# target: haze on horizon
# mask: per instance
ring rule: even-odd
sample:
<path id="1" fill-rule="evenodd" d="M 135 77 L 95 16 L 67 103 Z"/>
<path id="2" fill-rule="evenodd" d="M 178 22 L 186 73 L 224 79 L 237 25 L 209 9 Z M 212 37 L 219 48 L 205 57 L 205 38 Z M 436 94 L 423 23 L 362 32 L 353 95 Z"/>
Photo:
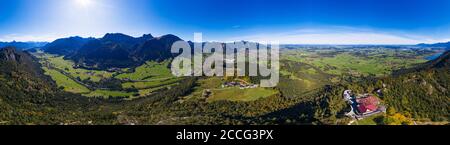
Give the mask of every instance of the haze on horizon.
<path id="1" fill-rule="evenodd" d="M 450 41 L 450 1 L 444 0 L 435 0 L 431 1 L 423 0 L 319 0 L 269 0 L 265 1 L 251 0 L 242 1 L 238 0 L 163 0 L 24 0 L 0 0 L 0 41 L 51 41 L 58 38 L 73 36 L 92 37 L 101 37 L 105 34 L 117 32 L 135 36 L 139 36 L 149 33 L 155 36 L 167 34 L 174 34 L 186 40 L 192 40 L 194 33 L 199 32 L 203 33 L 203 39 L 207 41 L 237 41 L 241 40 L 254 41 L 277 41 L 284 44 L 407 44 L 430 43 Z"/>

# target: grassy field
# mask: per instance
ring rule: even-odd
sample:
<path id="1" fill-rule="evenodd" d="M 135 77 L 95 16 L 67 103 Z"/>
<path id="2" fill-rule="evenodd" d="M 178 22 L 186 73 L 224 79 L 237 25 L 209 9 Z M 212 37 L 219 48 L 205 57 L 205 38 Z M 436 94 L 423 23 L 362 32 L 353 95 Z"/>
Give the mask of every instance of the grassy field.
<path id="1" fill-rule="evenodd" d="M 139 93 L 140 96 L 144 96 L 152 94 L 152 93 L 161 89 L 168 88 L 169 90 L 172 86 L 179 85 L 176 83 L 173 84 L 165 85 L 157 87 L 146 89 L 140 89 L 138 93 Z"/>
<path id="2" fill-rule="evenodd" d="M 63 87 L 65 91 L 75 93 L 89 93 L 90 91 L 89 89 L 71 79 L 63 74 L 55 70 L 49 69 L 45 67 L 44 68 L 45 74 L 51 76 L 52 79 L 55 80 L 58 86 L 59 87 Z"/>
<path id="3" fill-rule="evenodd" d="M 405 67 L 409 67 L 415 64 L 425 62 L 424 56 L 417 56 L 411 51 L 399 51 L 388 49 L 371 49 L 367 50 L 363 49 L 359 50 L 340 50 L 340 52 L 336 51 L 328 50 L 322 50 L 308 51 L 300 49 L 293 50 L 288 50 L 282 54 L 282 59 L 300 62 L 312 65 L 316 67 L 329 74 L 338 75 L 346 74 L 357 75 L 364 75 L 362 76 L 371 75 L 385 75 L 390 74 L 392 70 L 399 69 Z"/>
<path id="4" fill-rule="evenodd" d="M 253 101 L 274 95 L 278 93 L 276 90 L 265 88 L 242 89 L 241 89 L 237 87 L 232 87 L 234 88 L 230 88 L 222 89 L 212 90 L 212 96 L 207 99 L 207 101 L 211 102 L 212 101 L 224 100 L 235 101 Z"/>
<path id="5" fill-rule="evenodd" d="M 216 89 L 220 87 L 223 83 L 224 82 L 221 77 L 211 77 L 207 78 L 204 78 L 200 79 L 196 82 L 196 86 L 191 90 L 193 90 L 192 93 L 187 96 L 184 97 L 184 100 L 195 99 L 197 99 L 201 97 L 205 89 Z"/>
<path id="6" fill-rule="evenodd" d="M 193 89 L 192 93 L 187 96 L 183 97 L 181 101 L 201 99 L 206 99 L 207 102 L 220 101 L 220 100 L 237 101 L 254 101 L 263 98 L 275 95 L 279 93 L 278 91 L 270 88 L 259 88 L 245 89 L 241 89 L 238 87 L 222 88 L 222 85 L 225 81 L 223 77 L 207 77 L 199 79 L 196 83 L 196 85 Z M 207 98 L 202 98 L 204 90 L 211 90 L 213 94 Z"/>
<path id="7" fill-rule="evenodd" d="M 312 64 L 319 67 L 319 68 L 332 74 L 339 74 L 337 75 L 347 72 L 354 72 L 361 73 L 365 75 L 372 74 L 385 74 L 389 72 L 385 65 L 379 61 L 375 60 L 369 60 L 353 56 L 354 55 L 344 54 L 340 54 L 336 56 L 328 58 L 324 58 L 316 59 L 318 60 L 312 62 Z M 332 69 L 335 68 L 337 69 Z"/>
<path id="8" fill-rule="evenodd" d="M 130 81 L 122 84 L 122 88 L 126 89 L 130 88 L 134 88 L 139 89 L 140 96 L 150 95 L 151 93 L 160 89 L 170 87 L 177 84 L 180 78 L 176 78 L 171 74 L 171 70 L 167 67 L 170 62 L 166 61 L 161 63 L 152 62 L 148 62 L 141 66 L 135 68 L 134 72 L 130 73 L 125 73 L 117 75 L 115 78 Z"/>
<path id="9" fill-rule="evenodd" d="M 113 73 L 105 71 L 90 70 L 82 69 L 74 69 L 73 67 L 74 63 L 72 61 L 66 60 L 61 56 L 55 56 L 47 54 L 46 54 L 44 59 L 53 67 L 54 67 L 68 73 L 75 78 L 79 78 L 82 80 L 89 80 L 94 82 L 98 82 L 102 79 L 105 78 L 109 78 L 113 76 Z"/>
<path id="10" fill-rule="evenodd" d="M 130 73 L 126 73 L 118 75 L 114 78 L 122 79 L 122 80 L 126 79 L 131 80 L 151 80 L 165 78 L 169 78 L 174 76 L 171 74 L 171 70 L 167 67 L 169 63 L 169 61 L 165 61 L 167 62 L 160 63 L 152 62 L 148 62 L 143 65 L 136 68 L 134 72 Z"/>
<path id="11" fill-rule="evenodd" d="M 374 115 L 367 118 L 361 119 L 363 120 L 358 120 L 353 123 L 353 125 L 378 125 L 377 120 L 378 119 L 384 115 L 382 114 L 377 114 L 379 115 Z"/>
<path id="12" fill-rule="evenodd" d="M 158 87 L 175 84 L 176 83 L 182 79 L 180 78 L 170 78 L 166 79 L 160 79 L 151 81 L 133 82 L 127 82 L 122 84 L 122 88 L 126 89 L 131 88 L 142 89 L 146 89 Z"/>

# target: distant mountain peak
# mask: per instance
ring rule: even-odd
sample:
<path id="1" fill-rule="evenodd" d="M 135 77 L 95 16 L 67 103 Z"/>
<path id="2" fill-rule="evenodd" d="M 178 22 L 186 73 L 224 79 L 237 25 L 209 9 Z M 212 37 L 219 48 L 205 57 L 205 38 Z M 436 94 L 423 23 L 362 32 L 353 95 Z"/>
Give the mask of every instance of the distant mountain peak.
<path id="1" fill-rule="evenodd" d="M 78 36 L 72 36 L 68 37 L 68 39 L 82 39 L 82 37 Z"/>
<path id="2" fill-rule="evenodd" d="M 172 34 L 168 34 L 158 37 L 158 39 L 165 39 L 169 38 L 180 39 L 179 37 Z"/>
<path id="3" fill-rule="evenodd" d="M 417 44 L 417 46 L 426 47 L 441 47 L 450 48 L 450 40 L 449 42 L 445 42 L 430 44 L 423 43 Z"/>
<path id="4" fill-rule="evenodd" d="M 12 41 L 10 42 L 0 42 L 0 48 L 7 47 L 13 47 L 20 50 L 26 50 L 34 48 L 46 46 L 45 45 L 49 43 L 45 42 L 22 42 L 16 41 Z"/>
<path id="5" fill-rule="evenodd" d="M 103 36 L 105 37 L 118 36 L 129 36 L 122 33 L 107 33 Z"/>
<path id="6" fill-rule="evenodd" d="M 170 45 L 172 45 L 173 42 L 174 44 L 174 42 L 182 40 L 182 39 L 177 36 L 176 36 L 172 34 L 166 34 L 168 35 L 164 35 L 160 37 L 156 38 L 157 40 L 162 41 Z"/>
<path id="7" fill-rule="evenodd" d="M 151 39 L 155 37 L 151 34 L 145 34 L 141 37 L 147 39 Z"/>
<path id="8" fill-rule="evenodd" d="M 107 33 L 107 35 L 106 33 L 102 39 L 105 40 L 118 41 L 126 39 L 134 39 L 134 37 L 120 33 Z"/>
<path id="9" fill-rule="evenodd" d="M 89 41 L 95 39 L 93 38 L 83 38 L 79 36 L 74 36 L 66 38 L 61 38 L 49 43 L 43 47 L 43 49 L 44 51 L 52 54 L 67 55 L 71 54 L 75 52 L 80 48 L 86 43 Z"/>

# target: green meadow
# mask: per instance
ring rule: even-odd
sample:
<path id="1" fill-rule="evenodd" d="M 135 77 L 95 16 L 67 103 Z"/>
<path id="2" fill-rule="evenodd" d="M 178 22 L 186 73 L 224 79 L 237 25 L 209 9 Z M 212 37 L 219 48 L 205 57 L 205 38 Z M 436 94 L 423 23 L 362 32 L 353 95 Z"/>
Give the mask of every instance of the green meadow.
<path id="1" fill-rule="evenodd" d="M 414 56 L 413 52 L 407 51 L 400 51 L 396 50 L 384 49 L 380 50 L 376 49 L 364 50 L 366 49 L 357 50 L 359 49 L 344 50 L 339 52 L 335 51 L 325 50 L 317 50 L 313 51 L 309 50 L 295 49 L 297 50 L 288 50 L 282 54 L 282 59 L 287 60 L 305 63 L 314 66 L 327 73 L 333 75 L 337 75 L 348 74 L 362 76 L 372 75 L 376 75 L 378 76 L 390 74 L 394 70 L 402 68 L 409 67 L 415 64 L 421 63 L 426 61 L 423 56 L 409 57 L 401 57 L 404 56 Z"/>
<path id="2" fill-rule="evenodd" d="M 89 93 L 90 91 L 89 89 L 82 85 L 76 82 L 70 78 L 59 72 L 55 70 L 46 68 L 47 67 L 43 67 L 45 74 L 51 76 L 52 79 L 57 83 L 58 87 L 63 87 L 65 91 L 75 93 Z"/>
<path id="3" fill-rule="evenodd" d="M 163 86 L 168 85 L 174 84 L 181 80 L 181 78 L 169 78 L 167 79 L 161 79 L 149 81 L 130 82 L 127 82 L 122 84 L 122 88 L 127 89 L 132 88 L 141 89 L 145 89 L 159 87 Z"/>
<path id="4" fill-rule="evenodd" d="M 46 53 L 45 59 L 49 64 L 50 62 L 51 66 L 55 68 L 63 71 L 70 74 L 72 77 L 76 78 L 80 78 L 80 80 L 89 80 L 94 82 L 98 82 L 102 79 L 108 78 L 112 77 L 114 73 L 109 72 L 105 71 L 92 70 L 80 69 L 81 68 L 76 69 L 72 66 L 74 66 L 74 63 L 72 61 L 66 60 L 61 56 L 55 56 L 47 54 Z"/>
<path id="5" fill-rule="evenodd" d="M 115 77 L 116 78 L 124 80 L 124 79 L 133 80 L 152 80 L 164 78 L 169 78 L 174 76 L 171 74 L 171 70 L 168 67 L 168 66 L 170 62 L 168 61 L 166 61 L 161 63 L 153 62 L 148 62 L 143 65 L 136 68 L 135 67 L 135 71 L 131 73 L 126 73 L 120 74 Z"/>

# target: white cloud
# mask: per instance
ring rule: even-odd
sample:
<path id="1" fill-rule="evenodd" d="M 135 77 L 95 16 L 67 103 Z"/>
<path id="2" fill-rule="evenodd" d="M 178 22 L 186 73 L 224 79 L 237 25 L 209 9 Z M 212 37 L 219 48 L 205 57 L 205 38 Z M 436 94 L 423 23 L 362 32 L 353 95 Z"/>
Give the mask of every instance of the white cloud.
<path id="1" fill-rule="evenodd" d="M 379 31 L 367 28 L 359 28 L 340 26 L 328 26 L 330 27 L 307 28 L 298 29 L 293 31 L 284 32 L 280 33 L 262 34 L 251 35 L 231 38 L 227 41 L 238 41 L 243 40 L 261 42 L 269 42 L 274 41 L 279 42 L 283 44 L 407 44 L 430 43 L 442 42 L 449 41 L 450 39 L 438 39 L 426 36 L 412 34 L 396 31 Z"/>

